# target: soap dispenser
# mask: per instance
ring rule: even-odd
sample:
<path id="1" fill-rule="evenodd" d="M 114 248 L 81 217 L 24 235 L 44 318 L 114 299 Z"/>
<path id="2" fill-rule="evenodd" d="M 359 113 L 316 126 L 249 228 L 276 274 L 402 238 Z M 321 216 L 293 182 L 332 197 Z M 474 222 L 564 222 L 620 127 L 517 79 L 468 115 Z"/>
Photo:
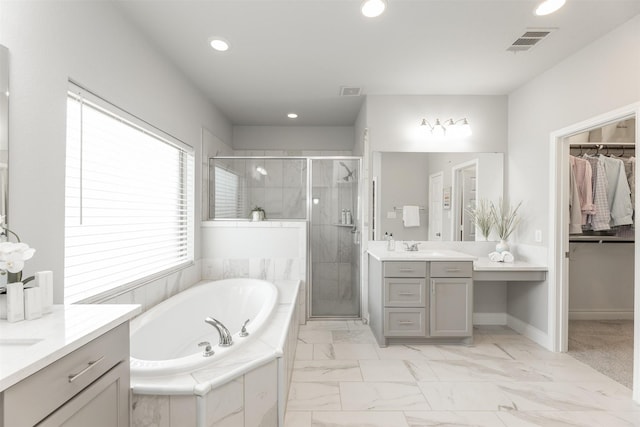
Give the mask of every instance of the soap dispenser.
<path id="1" fill-rule="evenodd" d="M 391 232 L 389 235 L 389 237 L 387 246 L 387 250 L 390 251 L 395 251 L 395 241 Z"/>

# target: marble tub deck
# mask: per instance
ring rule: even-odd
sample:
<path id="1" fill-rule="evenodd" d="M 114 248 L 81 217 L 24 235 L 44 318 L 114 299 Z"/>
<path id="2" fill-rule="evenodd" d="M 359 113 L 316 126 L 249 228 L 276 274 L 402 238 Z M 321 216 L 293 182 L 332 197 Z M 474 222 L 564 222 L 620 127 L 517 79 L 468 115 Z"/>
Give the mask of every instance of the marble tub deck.
<path id="1" fill-rule="evenodd" d="M 397 427 L 452 426 L 512 427 L 529 426 L 640 426 L 640 406 L 631 400 L 631 390 L 566 354 L 550 352 L 505 326 L 486 326 L 474 328 L 474 345 L 469 347 L 450 345 L 399 345 L 379 348 L 367 326 L 358 321 L 316 321 L 300 327 L 296 356 L 284 427 Z"/>

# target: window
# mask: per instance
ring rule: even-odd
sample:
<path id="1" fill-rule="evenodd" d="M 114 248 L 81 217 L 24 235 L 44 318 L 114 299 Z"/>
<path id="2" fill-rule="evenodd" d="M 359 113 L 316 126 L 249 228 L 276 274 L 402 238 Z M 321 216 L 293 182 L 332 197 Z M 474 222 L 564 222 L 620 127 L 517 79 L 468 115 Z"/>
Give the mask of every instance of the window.
<path id="1" fill-rule="evenodd" d="M 64 271 L 65 303 L 98 301 L 159 277 L 193 262 L 194 196 L 194 156 L 191 148 L 81 88 L 72 85 L 67 97 L 67 136 L 65 202 L 65 240 Z"/>
<path id="2" fill-rule="evenodd" d="M 236 172 L 227 169 L 222 166 L 216 165 L 214 169 L 215 193 L 215 218 L 238 218 L 245 215 L 245 206 L 243 192 L 243 186 L 239 176 Z"/>

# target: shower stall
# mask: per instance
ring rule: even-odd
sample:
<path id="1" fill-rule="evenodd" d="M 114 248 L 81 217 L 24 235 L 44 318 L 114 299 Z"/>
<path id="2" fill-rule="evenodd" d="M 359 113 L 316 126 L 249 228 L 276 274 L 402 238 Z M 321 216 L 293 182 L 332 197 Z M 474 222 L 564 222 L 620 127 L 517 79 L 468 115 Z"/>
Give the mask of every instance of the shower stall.
<path id="1" fill-rule="evenodd" d="M 361 317 L 360 278 L 361 240 L 360 227 L 360 190 L 361 162 L 359 157 L 216 157 L 209 160 L 208 200 L 209 220 L 249 220 L 252 210 L 261 209 L 269 221 L 306 221 L 307 227 L 307 317 L 312 318 L 357 318 Z"/>
<path id="2" fill-rule="evenodd" d="M 311 177 L 309 185 L 310 204 L 309 215 L 310 232 L 309 247 L 310 284 L 309 289 L 309 318 L 360 318 L 360 238 L 359 221 L 360 217 L 359 194 L 360 158 L 310 158 Z"/>

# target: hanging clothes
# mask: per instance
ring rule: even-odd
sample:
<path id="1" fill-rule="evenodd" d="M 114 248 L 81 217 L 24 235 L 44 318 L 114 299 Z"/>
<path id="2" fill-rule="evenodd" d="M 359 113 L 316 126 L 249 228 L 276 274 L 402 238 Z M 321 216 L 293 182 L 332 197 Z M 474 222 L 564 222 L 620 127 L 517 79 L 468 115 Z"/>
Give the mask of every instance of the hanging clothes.
<path id="1" fill-rule="evenodd" d="M 594 174 L 596 178 L 593 190 L 595 214 L 590 217 L 589 225 L 591 230 L 596 231 L 604 231 L 610 229 L 610 220 L 611 216 L 607 194 L 608 180 L 604 169 L 604 165 L 597 158 L 591 157 L 587 157 L 592 165 L 592 160 L 595 161 L 596 168 L 595 169 L 596 173 Z"/>
<path id="2" fill-rule="evenodd" d="M 574 172 L 576 184 L 576 188 L 579 198 L 582 217 L 581 218 L 581 225 L 587 225 L 587 216 L 595 214 L 595 207 L 593 203 L 592 180 L 592 169 L 590 164 L 587 160 L 573 156 L 570 156 L 571 167 Z"/>
<path id="3" fill-rule="evenodd" d="M 610 222 L 611 226 L 629 225 L 633 224 L 633 206 L 631 200 L 631 191 L 627 179 L 623 162 L 619 159 L 607 157 L 601 154 L 598 161 L 602 163 L 607 179 L 607 196 L 611 218 Z"/>
<path id="4" fill-rule="evenodd" d="M 577 181 L 576 178 L 575 168 L 570 155 L 570 181 L 569 214 L 569 234 L 582 234 L 582 212 Z"/>

